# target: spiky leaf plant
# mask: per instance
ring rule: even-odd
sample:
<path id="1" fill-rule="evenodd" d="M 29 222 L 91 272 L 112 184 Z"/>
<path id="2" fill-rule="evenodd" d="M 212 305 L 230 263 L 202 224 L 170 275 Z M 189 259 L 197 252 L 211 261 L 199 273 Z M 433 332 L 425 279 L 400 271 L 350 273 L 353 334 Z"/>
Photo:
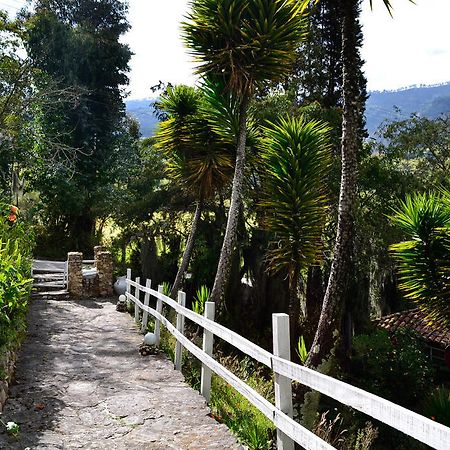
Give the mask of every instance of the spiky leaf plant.
<path id="1" fill-rule="evenodd" d="M 208 76 L 223 78 L 229 90 L 241 96 L 246 96 L 253 92 L 258 84 L 267 80 L 282 79 L 295 60 L 295 50 L 305 32 L 304 13 L 308 2 L 296 0 L 193 0 L 192 9 L 183 26 L 183 37 L 192 55 L 198 63 L 197 73 Z"/>
<path id="2" fill-rule="evenodd" d="M 194 243 L 194 238 L 200 218 L 204 201 L 226 186 L 231 181 L 234 165 L 233 147 L 222 140 L 211 128 L 201 106 L 206 101 L 201 91 L 191 87 L 181 85 L 173 87 L 169 87 L 159 102 L 159 108 L 167 114 L 167 119 L 160 124 L 155 137 L 156 147 L 160 149 L 166 159 L 166 172 L 169 178 L 175 181 L 197 200 L 197 204 L 192 223 L 191 231 L 187 240 L 185 251 L 171 291 L 171 296 L 175 296 L 182 283 L 183 276 L 188 267 Z"/>
<path id="3" fill-rule="evenodd" d="M 409 236 L 410 240 L 391 245 L 390 249 L 398 263 L 400 279 L 400 288 L 404 293 L 406 297 L 416 303 L 431 323 L 446 326 L 450 326 L 450 206 L 448 202 L 448 194 L 431 193 L 419 193 L 408 196 L 391 217 L 392 221 Z"/>
<path id="4" fill-rule="evenodd" d="M 305 18 L 303 14 L 309 2 L 305 0 L 192 0 L 192 9 L 183 25 L 183 37 L 195 60 L 199 63 L 197 73 L 209 78 L 222 81 L 227 91 L 233 94 L 238 100 L 238 132 L 236 138 L 236 159 L 228 220 L 215 280 L 210 299 L 216 302 L 219 316 L 224 308 L 223 302 L 231 271 L 231 262 L 237 238 L 237 228 L 244 178 L 247 132 L 247 120 L 249 103 L 257 87 L 268 81 L 278 81 L 287 74 L 296 58 L 296 51 L 305 32 Z"/>
<path id="5" fill-rule="evenodd" d="M 261 204 L 264 209 L 264 227 L 271 232 L 271 244 L 267 254 L 268 267 L 274 271 L 285 271 L 288 275 L 291 294 L 289 310 L 294 334 L 299 313 L 299 299 L 297 293 L 300 271 L 317 261 L 320 249 L 320 239 L 324 224 L 327 205 L 326 187 L 326 177 L 330 167 L 331 152 L 328 125 L 318 121 L 307 121 L 303 117 L 281 119 L 278 123 L 264 129 L 265 137 L 262 143 L 262 157 L 264 162 L 263 185 L 263 200 Z"/>

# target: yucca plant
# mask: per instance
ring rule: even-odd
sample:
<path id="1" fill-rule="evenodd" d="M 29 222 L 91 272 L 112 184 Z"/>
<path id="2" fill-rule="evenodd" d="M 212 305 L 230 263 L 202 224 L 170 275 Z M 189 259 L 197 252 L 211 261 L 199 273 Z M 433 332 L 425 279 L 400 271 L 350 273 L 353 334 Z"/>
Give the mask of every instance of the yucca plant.
<path id="1" fill-rule="evenodd" d="M 201 285 L 197 290 L 195 299 L 194 300 L 192 304 L 192 310 L 198 314 L 203 315 L 205 307 L 205 304 L 208 300 L 210 296 L 210 289 L 205 285 Z"/>
<path id="2" fill-rule="evenodd" d="M 268 269 L 275 271 L 284 271 L 289 279 L 290 297 L 289 310 L 292 338 L 295 339 L 300 310 L 298 291 L 300 272 L 317 261 L 320 252 L 321 234 L 324 226 L 327 204 L 326 187 L 326 177 L 330 167 L 331 154 L 328 125 L 318 121 L 308 122 L 302 117 L 281 119 L 278 124 L 273 124 L 264 130 L 265 137 L 262 142 L 261 151 L 264 167 L 262 178 L 263 199 L 261 205 L 264 211 L 263 226 L 271 232 L 270 247 L 267 254 Z"/>
<path id="3" fill-rule="evenodd" d="M 227 92 L 232 93 L 238 102 L 238 131 L 236 141 L 236 159 L 228 221 L 211 298 L 218 306 L 218 313 L 222 311 L 224 296 L 231 270 L 231 259 L 237 236 L 237 224 L 244 178 L 245 154 L 247 135 L 247 119 L 249 102 L 258 86 L 267 81 L 275 81 L 284 77 L 291 67 L 296 57 L 296 51 L 304 34 L 305 22 L 303 13 L 309 1 L 302 0 L 193 0 L 192 9 L 183 25 L 183 37 L 193 56 L 198 63 L 197 73 L 210 78 L 221 80 Z"/>
<path id="4" fill-rule="evenodd" d="M 169 178 L 179 183 L 181 187 L 196 198 L 197 202 L 191 228 L 183 255 L 170 295 L 174 297 L 181 286 L 184 274 L 188 267 L 194 244 L 195 235 L 198 227 L 204 202 L 217 191 L 222 189 L 231 179 L 233 168 L 233 150 L 213 132 L 203 111 L 209 99 L 214 98 L 214 91 L 212 87 L 207 100 L 200 90 L 190 87 L 181 85 L 168 88 L 159 101 L 159 108 L 167 114 L 167 119 L 160 124 L 156 134 L 156 147 L 160 149 L 166 158 L 166 172 Z"/>
<path id="5" fill-rule="evenodd" d="M 401 202 L 399 207 L 391 217 L 392 221 L 409 236 L 410 240 L 391 245 L 390 249 L 399 266 L 400 286 L 406 297 L 416 303 L 431 323 L 448 327 L 450 323 L 450 205 L 448 201 L 449 194 L 431 193 L 419 193 L 407 196 L 405 201 Z"/>

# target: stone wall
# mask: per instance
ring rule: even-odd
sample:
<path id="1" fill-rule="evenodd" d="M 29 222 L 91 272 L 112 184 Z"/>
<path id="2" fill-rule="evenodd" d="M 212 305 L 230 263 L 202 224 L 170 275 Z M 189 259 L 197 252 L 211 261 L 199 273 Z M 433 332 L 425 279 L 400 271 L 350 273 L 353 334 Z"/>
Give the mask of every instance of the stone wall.
<path id="1" fill-rule="evenodd" d="M 98 273 L 98 278 L 99 296 L 109 296 L 113 295 L 113 262 L 111 253 L 107 251 L 99 251 L 94 255 L 96 255 L 95 262 Z"/>
<path id="2" fill-rule="evenodd" d="M 111 253 L 101 246 L 96 246 L 94 249 L 94 264 L 97 274 L 92 277 L 83 277 L 83 254 L 78 252 L 72 252 L 68 253 L 68 288 L 69 294 L 73 297 L 100 297 L 113 295 L 113 259 Z"/>
<path id="3" fill-rule="evenodd" d="M 16 361 L 17 357 L 18 345 L 12 345 L 2 354 L 0 354 L 0 414 L 8 396 L 8 390 L 12 380 Z"/>
<path id="4" fill-rule="evenodd" d="M 83 294 L 83 281 L 82 266 L 83 254 L 79 252 L 68 252 L 68 290 L 70 295 L 74 297 L 81 297 Z"/>

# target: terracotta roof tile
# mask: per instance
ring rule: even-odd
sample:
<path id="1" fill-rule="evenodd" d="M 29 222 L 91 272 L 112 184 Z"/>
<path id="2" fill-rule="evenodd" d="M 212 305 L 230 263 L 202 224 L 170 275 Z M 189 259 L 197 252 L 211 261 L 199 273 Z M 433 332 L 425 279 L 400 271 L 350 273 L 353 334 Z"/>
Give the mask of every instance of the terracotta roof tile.
<path id="1" fill-rule="evenodd" d="M 424 314 L 418 309 L 413 309 L 388 315 L 374 321 L 378 327 L 385 329 L 392 332 L 405 327 L 412 329 L 422 336 L 424 340 L 431 344 L 438 344 L 444 346 L 445 348 L 450 347 L 450 329 L 428 324 Z"/>

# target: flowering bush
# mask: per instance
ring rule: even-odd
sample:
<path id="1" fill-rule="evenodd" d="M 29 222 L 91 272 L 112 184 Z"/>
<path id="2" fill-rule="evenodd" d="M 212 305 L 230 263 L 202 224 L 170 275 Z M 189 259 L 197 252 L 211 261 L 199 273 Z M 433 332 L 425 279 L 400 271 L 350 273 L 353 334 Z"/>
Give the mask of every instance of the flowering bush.
<path id="1" fill-rule="evenodd" d="M 18 331 L 23 325 L 31 283 L 30 277 L 33 242 L 32 234 L 26 223 L 22 218 L 18 208 L 0 203 L 0 347 L 8 343 L 16 337 Z"/>

